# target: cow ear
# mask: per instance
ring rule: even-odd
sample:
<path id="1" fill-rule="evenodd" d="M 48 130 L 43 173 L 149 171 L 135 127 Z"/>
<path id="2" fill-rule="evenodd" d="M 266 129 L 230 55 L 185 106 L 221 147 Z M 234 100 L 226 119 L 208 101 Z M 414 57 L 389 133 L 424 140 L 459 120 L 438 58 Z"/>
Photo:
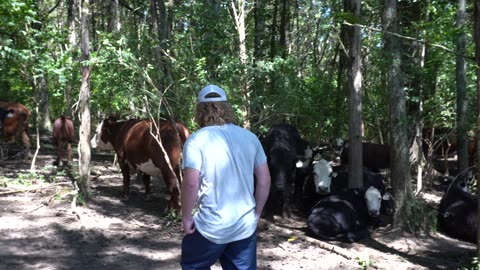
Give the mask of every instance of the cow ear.
<path id="1" fill-rule="evenodd" d="M 338 176 L 338 173 L 336 172 L 332 172 L 331 175 L 334 179 L 335 178 Z"/>
<path id="2" fill-rule="evenodd" d="M 296 162 L 296 168 L 302 168 L 303 166 L 303 162 L 300 160 Z"/>
<path id="3" fill-rule="evenodd" d="M 390 200 L 391 196 L 387 191 L 382 197 L 382 200 Z"/>

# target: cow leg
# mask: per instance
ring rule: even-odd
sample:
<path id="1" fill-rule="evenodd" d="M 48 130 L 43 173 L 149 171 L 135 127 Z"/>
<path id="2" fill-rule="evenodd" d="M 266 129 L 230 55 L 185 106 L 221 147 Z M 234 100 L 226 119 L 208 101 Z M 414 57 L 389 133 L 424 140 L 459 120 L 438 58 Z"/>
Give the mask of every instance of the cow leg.
<path id="1" fill-rule="evenodd" d="M 144 199 L 146 200 L 150 200 L 151 198 L 151 176 L 145 173 L 141 173 L 145 189 Z"/>
<path id="2" fill-rule="evenodd" d="M 162 166 L 161 170 L 162 172 L 162 177 L 164 180 L 169 193 L 171 197 L 170 198 L 169 209 L 174 209 L 172 210 L 178 211 L 180 208 L 180 195 L 179 188 L 177 184 L 177 175 L 173 173 L 172 172 L 169 167 L 170 166 Z M 173 166 L 173 170 L 177 171 L 179 170 L 177 166 Z"/>
<path id="3" fill-rule="evenodd" d="M 283 202 L 282 203 L 282 217 L 285 218 L 289 218 L 291 217 L 290 206 L 290 189 L 287 188 L 282 191 Z"/>
<path id="4" fill-rule="evenodd" d="M 72 162 L 72 148 L 71 143 L 67 142 L 66 144 L 67 144 L 67 164 L 68 166 L 68 162 Z"/>
<path id="5" fill-rule="evenodd" d="M 30 149 L 30 140 L 25 130 L 24 132 L 23 130 L 22 135 L 22 140 L 24 147 L 24 153 L 26 157 L 30 157 L 31 156 Z"/>
<path id="6" fill-rule="evenodd" d="M 123 198 L 127 200 L 129 199 L 129 192 L 130 176 L 129 167 L 123 159 L 119 161 L 120 168 L 123 176 Z"/>
<path id="7" fill-rule="evenodd" d="M 62 157 L 61 142 L 57 142 L 57 159 L 56 163 L 60 168 L 62 161 Z"/>

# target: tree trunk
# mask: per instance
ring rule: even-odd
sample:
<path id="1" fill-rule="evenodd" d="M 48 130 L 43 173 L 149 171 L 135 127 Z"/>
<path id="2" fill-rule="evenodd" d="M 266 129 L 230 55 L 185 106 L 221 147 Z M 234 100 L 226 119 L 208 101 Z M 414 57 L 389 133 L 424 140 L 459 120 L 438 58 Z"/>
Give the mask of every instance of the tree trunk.
<path id="1" fill-rule="evenodd" d="M 68 40 L 69 50 L 73 51 L 76 47 L 77 38 L 76 29 L 75 15 L 74 11 L 75 5 L 75 0 L 68 0 L 67 7 L 67 22 L 69 31 L 68 32 Z M 64 99 L 66 108 L 65 109 L 64 114 L 72 117 L 73 120 L 73 113 L 71 113 L 71 109 L 72 105 L 73 79 L 73 75 L 67 83 L 64 95 Z"/>
<path id="2" fill-rule="evenodd" d="M 42 130 L 52 131 L 52 125 L 50 117 L 49 102 L 48 89 L 47 85 L 46 74 L 45 74 L 39 78 L 40 82 L 39 81 L 40 94 L 39 111 L 41 112 L 40 119 L 41 122 L 39 123 L 41 131 Z"/>
<path id="3" fill-rule="evenodd" d="M 477 103 L 477 119 L 476 130 L 480 130 L 480 67 L 480 5 L 480 0 L 476 0 L 474 4 L 474 34 L 473 36 L 475 44 L 475 51 L 476 73 L 476 81 Z M 480 169 L 480 139 L 477 139 L 476 144 L 476 161 L 477 159 L 476 167 Z M 480 184 L 480 170 L 477 169 L 477 204 L 480 208 L 480 188 L 478 188 Z M 480 258 L 480 226 L 477 226 L 477 258 Z M 480 224 L 480 215 L 477 214 L 477 224 Z"/>
<path id="4" fill-rule="evenodd" d="M 158 41 L 157 46 L 154 47 L 154 53 L 158 68 L 157 73 L 158 77 L 157 88 L 162 95 L 167 87 L 167 78 L 169 78 L 169 71 L 166 62 L 166 57 L 165 52 L 168 51 L 167 45 L 168 27 L 167 25 L 166 10 L 165 4 L 163 0 L 159 1 L 152 0 L 150 1 L 151 17 L 151 22 L 153 29 L 153 34 L 155 32 L 157 41 Z"/>
<path id="5" fill-rule="evenodd" d="M 399 29 L 397 13 L 397 0 L 388 0 L 385 8 L 384 15 L 383 27 L 385 31 L 384 38 L 385 56 L 388 57 L 386 62 L 390 63 L 387 69 L 386 76 L 387 87 L 390 91 L 389 100 L 390 140 L 391 149 L 390 154 L 391 183 L 397 211 L 394 217 L 394 226 L 404 225 L 409 219 L 410 215 L 407 203 L 413 197 L 412 193 L 410 176 L 409 153 L 407 134 L 406 99 L 403 87 L 403 78 L 401 68 L 401 53 L 400 42 L 397 37 L 387 33 L 399 33 Z"/>
<path id="6" fill-rule="evenodd" d="M 349 175 L 349 188 L 363 188 L 363 154 L 362 143 L 363 139 L 362 124 L 362 75 L 361 71 L 362 67 L 361 58 L 361 30 L 359 26 L 355 26 L 349 29 L 349 69 L 348 73 L 349 105 L 349 140 L 350 144 L 349 148 L 349 162 L 350 166 Z M 345 12 L 352 14 L 356 21 L 360 21 L 361 0 L 346 0 L 347 4 Z"/>
<path id="7" fill-rule="evenodd" d="M 119 8 L 119 0 L 110 0 L 109 13 L 109 18 L 108 31 L 111 32 L 116 32 L 120 31 L 120 27 L 121 27 L 120 23 Z"/>
<path id="8" fill-rule="evenodd" d="M 287 32 L 288 14 L 288 0 L 282 0 L 281 15 L 280 13 L 281 18 L 280 19 L 279 40 L 279 45 L 280 55 L 281 55 L 283 59 L 285 59 L 287 55 L 287 45 L 286 38 Z"/>
<path id="9" fill-rule="evenodd" d="M 458 5 L 456 23 L 458 34 L 456 42 L 456 86 L 457 94 L 456 99 L 457 109 L 456 107 L 457 115 L 456 119 L 457 121 L 457 140 L 458 172 L 463 173 L 468 167 L 468 152 L 467 148 L 468 143 L 467 132 L 467 106 L 466 73 L 466 62 L 464 57 L 466 50 L 466 36 L 464 28 L 465 22 L 465 0 L 458 0 Z"/>
<path id="10" fill-rule="evenodd" d="M 244 0 L 238 0 L 236 5 L 234 0 L 230 0 L 231 6 L 234 16 L 235 24 L 237 31 L 239 39 L 239 52 L 241 64 L 243 68 L 241 77 L 243 82 L 241 89 L 243 109 L 242 108 L 243 114 L 244 123 L 243 125 L 245 129 L 250 129 L 251 124 L 249 120 L 250 116 L 250 93 L 249 88 L 250 88 L 247 71 L 248 63 L 248 54 L 246 44 L 246 36 L 245 15 L 246 11 L 245 8 L 245 4 L 246 4 Z"/>
<path id="11" fill-rule="evenodd" d="M 81 65 L 81 71 L 82 75 L 81 86 L 79 96 L 79 117 L 80 121 L 79 138 L 78 150 L 79 156 L 79 181 L 82 188 L 83 194 L 86 198 L 88 196 L 90 187 L 90 181 L 89 177 L 90 173 L 91 151 L 90 140 L 89 141 L 90 133 L 91 118 L 90 109 L 90 67 L 87 65 Z M 89 19 L 90 13 L 88 0 L 80 0 L 81 16 L 81 52 L 82 54 L 81 61 L 89 61 Z"/>

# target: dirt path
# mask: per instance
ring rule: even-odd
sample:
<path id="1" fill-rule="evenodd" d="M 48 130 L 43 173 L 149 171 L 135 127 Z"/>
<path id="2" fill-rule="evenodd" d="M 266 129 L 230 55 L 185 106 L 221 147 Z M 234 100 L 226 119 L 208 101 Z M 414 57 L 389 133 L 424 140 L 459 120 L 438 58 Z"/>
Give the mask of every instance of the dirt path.
<path id="1" fill-rule="evenodd" d="M 162 216 L 168 197 L 160 181 L 152 180 L 153 195 L 150 201 L 143 200 L 143 184 L 133 179 L 130 201 L 126 202 L 120 200 L 122 177 L 111 165 L 114 157 L 110 154 L 95 155 L 91 166 L 95 175 L 92 181 L 92 198 L 86 206 L 77 207 L 72 211 L 72 199 L 74 195 L 70 179 L 64 171 L 52 172 L 53 155 L 48 150 L 37 157 L 37 174 L 28 177 L 29 161 L 14 160 L 0 161 L 0 269 L 68 269 L 72 270 L 103 269 L 179 269 L 180 247 L 182 237 L 180 224 Z M 284 269 L 288 270 L 303 269 L 361 269 L 360 263 L 370 261 L 369 268 L 384 269 L 456 269 L 467 266 L 475 251 L 475 246 L 446 237 L 440 234 L 424 235 L 415 237 L 404 232 L 380 229 L 373 233 L 371 238 L 352 244 L 332 242 L 326 243 L 305 236 L 305 222 L 301 219 L 291 219 L 272 223 L 262 222 L 258 230 L 258 269 Z M 336 253 L 320 245 L 334 246 Z M 19 190 L 30 189 L 26 192 L 5 193 Z M 217 263 L 212 269 L 222 269 Z M 51 182 L 40 181 L 41 176 Z"/>

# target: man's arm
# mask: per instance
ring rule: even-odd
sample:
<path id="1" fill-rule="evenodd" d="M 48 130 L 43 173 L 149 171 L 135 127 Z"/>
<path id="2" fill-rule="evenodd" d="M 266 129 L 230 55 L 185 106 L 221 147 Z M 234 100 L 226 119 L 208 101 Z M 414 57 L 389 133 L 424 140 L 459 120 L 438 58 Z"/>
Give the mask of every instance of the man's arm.
<path id="1" fill-rule="evenodd" d="M 256 168 L 254 172 L 256 177 L 255 197 L 256 207 L 257 223 L 260 219 L 260 217 L 268 197 L 270 189 L 271 181 L 270 173 L 268 167 L 267 163 L 266 163 Z"/>
<path id="2" fill-rule="evenodd" d="M 181 198 L 182 220 L 185 235 L 186 234 L 192 234 L 195 230 L 192 213 L 194 207 L 196 203 L 197 196 L 199 187 L 199 171 L 191 168 L 185 168 L 183 171 L 184 177 L 182 182 L 181 193 Z"/>

